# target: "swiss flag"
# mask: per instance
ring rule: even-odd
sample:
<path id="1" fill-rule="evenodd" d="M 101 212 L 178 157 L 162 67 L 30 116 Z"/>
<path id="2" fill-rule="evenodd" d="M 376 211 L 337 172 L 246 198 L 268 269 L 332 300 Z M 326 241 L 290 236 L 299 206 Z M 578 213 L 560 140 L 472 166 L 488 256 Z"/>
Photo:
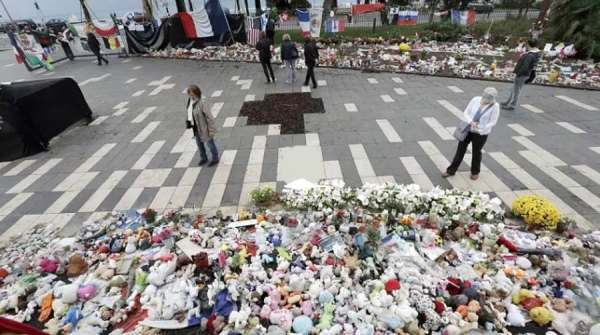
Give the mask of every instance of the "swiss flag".
<path id="1" fill-rule="evenodd" d="M 283 10 L 285 11 L 281 14 L 279 16 L 282 22 L 286 22 L 289 21 L 290 18 L 287 10 Z"/>

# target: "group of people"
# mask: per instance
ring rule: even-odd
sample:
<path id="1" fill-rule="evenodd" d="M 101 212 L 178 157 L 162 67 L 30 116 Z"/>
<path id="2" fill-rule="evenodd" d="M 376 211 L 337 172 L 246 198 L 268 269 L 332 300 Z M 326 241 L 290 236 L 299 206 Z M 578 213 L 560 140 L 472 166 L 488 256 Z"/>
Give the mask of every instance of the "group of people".
<path id="1" fill-rule="evenodd" d="M 296 45 L 290 38 L 288 33 L 283 36 L 283 41 L 280 47 L 281 58 L 286 68 L 286 83 L 290 84 L 296 82 L 296 75 L 295 70 L 296 62 L 300 57 L 298 49 Z M 266 84 L 277 81 L 276 80 L 271 63 L 272 56 L 271 47 L 273 44 L 273 36 L 269 37 L 268 32 L 261 32 L 261 40 L 256 44 L 256 48 L 259 52 L 259 59 L 266 77 Z M 314 68 L 317 64 L 319 59 L 319 53 L 317 45 L 310 37 L 306 37 L 304 45 L 304 58 L 307 69 L 307 73 L 303 85 L 308 86 L 310 81 L 312 84 L 313 88 L 317 88 L 317 83 L 314 74 Z"/>
<path id="2" fill-rule="evenodd" d="M 456 152 L 451 163 L 442 176 L 447 178 L 455 175 L 464 158 L 469 144 L 472 144 L 471 180 L 477 180 L 481 171 L 482 150 L 492 129 L 497 123 L 500 113 L 500 108 L 507 110 L 514 110 L 524 84 L 532 81 L 535 76 L 535 67 L 540 58 L 540 52 L 536 47 L 537 41 L 531 38 L 526 45 L 527 51 L 519 60 L 514 70 L 516 76 L 508 99 L 505 103 L 497 104 L 496 100 L 498 93 L 494 87 L 485 88 L 482 95 L 473 98 L 464 111 L 463 121 L 454 134 L 459 141 Z M 208 158 L 205 143 L 211 151 L 211 160 L 208 166 L 213 166 L 219 163 L 219 156 L 214 137 L 217 131 L 209 103 L 202 96 L 200 89 L 195 85 L 190 85 L 188 89 L 187 127 L 192 129 L 200 154 L 200 165 L 207 164 Z M 281 46 L 281 55 L 287 70 L 287 83 L 295 82 L 295 61 L 299 58 L 298 49 L 286 33 Z M 271 50 L 272 40 L 263 32 L 262 37 L 256 46 L 259 52 L 259 57 L 268 83 L 274 82 L 275 78 L 271 63 Z M 312 40 L 306 37 L 304 48 L 304 55 L 308 70 L 304 85 L 308 85 L 309 79 L 313 82 L 313 87 L 317 87 L 314 75 L 314 68 L 318 59 L 318 48 Z"/>

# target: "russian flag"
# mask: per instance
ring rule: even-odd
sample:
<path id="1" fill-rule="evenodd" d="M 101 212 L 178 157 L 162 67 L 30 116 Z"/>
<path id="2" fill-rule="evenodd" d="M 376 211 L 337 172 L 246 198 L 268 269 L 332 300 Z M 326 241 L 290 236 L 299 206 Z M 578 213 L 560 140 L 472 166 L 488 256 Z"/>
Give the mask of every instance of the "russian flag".
<path id="1" fill-rule="evenodd" d="M 188 38 L 202 38 L 215 36 L 229 31 L 228 24 L 224 13 L 218 0 L 209 0 L 203 8 L 192 12 L 183 12 L 179 14 L 185 33 Z"/>
<path id="2" fill-rule="evenodd" d="M 302 35 L 305 36 L 309 36 L 311 35 L 310 28 L 310 13 L 304 11 L 296 10 L 297 17 L 302 31 Z"/>
<path id="3" fill-rule="evenodd" d="M 398 25 L 416 25 L 418 22 L 418 12 L 416 11 L 400 11 L 398 14 Z"/>
<path id="4" fill-rule="evenodd" d="M 334 33 L 343 32 L 345 28 L 345 22 L 343 21 L 338 20 L 334 19 L 330 19 L 326 21 L 326 28 L 325 32 L 328 33 Z"/>
<path id="5" fill-rule="evenodd" d="M 452 10 L 452 21 L 461 25 L 473 25 L 475 22 L 476 14 L 474 9 L 470 9 L 472 10 L 464 11 Z"/>

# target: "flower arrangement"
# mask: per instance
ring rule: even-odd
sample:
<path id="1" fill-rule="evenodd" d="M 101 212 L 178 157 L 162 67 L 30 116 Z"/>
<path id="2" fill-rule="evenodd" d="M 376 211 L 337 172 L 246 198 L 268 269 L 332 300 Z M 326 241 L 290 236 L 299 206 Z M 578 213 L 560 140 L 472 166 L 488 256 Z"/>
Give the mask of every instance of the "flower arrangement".
<path id="1" fill-rule="evenodd" d="M 489 195 L 483 193 L 457 190 L 443 190 L 437 187 L 430 191 L 424 191 L 416 184 L 407 185 L 394 183 L 378 184 L 366 184 L 359 188 L 351 187 L 346 187 L 340 181 L 323 181 L 316 185 L 305 185 L 305 187 L 285 187 L 280 198 L 282 204 L 291 209 L 304 210 L 315 210 L 322 211 L 328 215 L 339 209 L 345 209 L 359 206 L 374 212 L 380 212 L 384 210 L 395 210 L 400 213 L 417 213 L 421 212 L 434 213 L 441 217 L 447 217 L 457 214 L 464 214 L 482 222 L 487 222 L 503 218 L 504 211 L 498 198 L 490 199 Z"/>
<path id="2" fill-rule="evenodd" d="M 145 219 L 148 224 L 152 224 L 155 223 L 157 215 L 157 213 L 155 210 L 148 208 L 142 213 L 142 217 Z"/>
<path id="3" fill-rule="evenodd" d="M 276 193 L 271 187 L 267 186 L 266 187 L 255 189 L 250 192 L 250 201 L 256 205 L 260 207 L 267 207 L 272 204 L 276 195 Z"/>
<path id="4" fill-rule="evenodd" d="M 518 198 L 513 202 L 512 211 L 514 215 L 522 218 L 525 223 L 533 227 L 539 226 L 551 230 L 556 230 L 562 219 L 561 215 L 557 208 L 549 201 L 539 196 L 523 196 Z"/>

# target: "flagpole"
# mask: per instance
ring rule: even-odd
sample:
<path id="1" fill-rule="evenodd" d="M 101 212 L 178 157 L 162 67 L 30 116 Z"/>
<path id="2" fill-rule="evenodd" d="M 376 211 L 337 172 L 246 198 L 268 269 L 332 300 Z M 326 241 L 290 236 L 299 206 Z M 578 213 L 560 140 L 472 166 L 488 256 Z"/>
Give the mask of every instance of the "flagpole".
<path id="1" fill-rule="evenodd" d="M 2 6 L 8 17 L 11 22 L 15 28 L 16 31 L 19 32 L 20 32 L 18 25 L 14 24 L 14 21 L 11 16 L 2 0 L 0 0 L 0 4 L 2 4 Z"/>
<path id="2" fill-rule="evenodd" d="M 229 24 L 225 13 L 221 4 L 220 0 L 215 0 L 218 1 L 220 7 L 224 17 L 225 21 L 227 24 L 230 34 L 230 36 L 234 43 L 236 42 L 232 32 Z"/>

